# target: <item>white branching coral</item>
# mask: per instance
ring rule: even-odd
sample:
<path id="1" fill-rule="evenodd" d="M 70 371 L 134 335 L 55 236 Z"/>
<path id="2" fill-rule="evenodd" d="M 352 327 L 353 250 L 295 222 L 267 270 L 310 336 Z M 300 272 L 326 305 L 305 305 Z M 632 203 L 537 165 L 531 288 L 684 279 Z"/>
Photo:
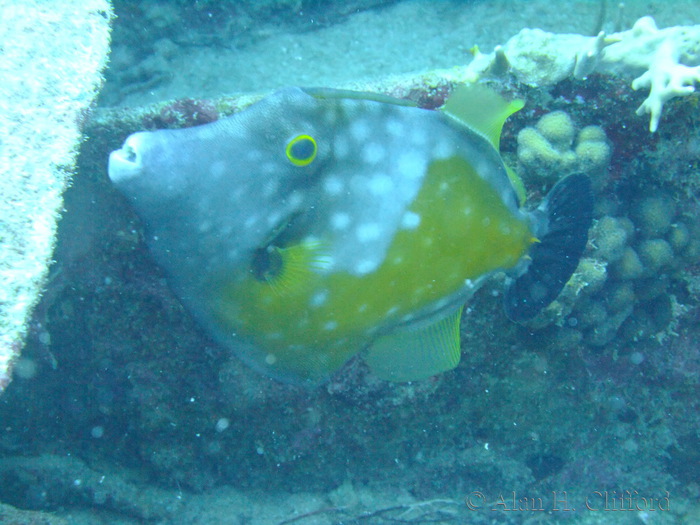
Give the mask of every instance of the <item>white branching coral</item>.
<path id="1" fill-rule="evenodd" d="M 664 103 L 673 97 L 687 95 L 695 91 L 694 84 L 700 81 L 700 66 L 691 67 L 678 63 L 676 50 L 671 42 L 665 40 L 660 46 L 649 70 L 632 82 L 632 89 L 650 88 L 649 95 L 637 110 L 638 116 L 648 112 L 651 116 L 650 123 L 650 131 L 654 132 L 657 129 Z"/>
<path id="2" fill-rule="evenodd" d="M 677 31 L 665 34 L 656 28 L 654 21 L 649 16 L 637 22 L 635 28 L 643 23 L 646 34 L 657 43 L 656 50 L 650 61 L 648 70 L 632 82 L 632 89 L 650 88 L 649 95 L 637 110 L 637 115 L 650 114 L 650 131 L 653 132 L 657 129 L 664 103 L 673 97 L 688 95 L 695 91 L 694 84 L 700 82 L 700 65 L 692 67 L 682 63 L 683 54 L 687 54 L 688 48 L 684 45 L 692 41 L 687 39 L 683 28 L 671 28 Z M 697 61 L 698 57 L 694 56 L 692 60 Z M 693 43 L 697 46 L 698 40 Z"/>
<path id="3" fill-rule="evenodd" d="M 572 34 L 555 34 L 536 29 L 524 29 L 512 38 L 494 54 L 478 56 L 467 68 L 467 78 L 474 79 L 483 76 L 497 76 L 507 71 L 524 83 L 535 86 L 551 85 L 569 77 L 584 78 L 593 72 L 604 73 L 633 78 L 632 89 L 649 88 L 649 95 L 637 110 L 638 115 L 650 114 L 650 132 L 657 131 L 664 104 L 672 98 L 694 93 L 696 84 L 700 83 L 700 26 L 680 26 L 658 29 L 652 17 L 643 17 L 637 21 L 630 30 L 607 35 L 602 32 L 594 37 Z M 493 67 L 497 61 L 501 66 Z"/>
<path id="4" fill-rule="evenodd" d="M 595 38 L 586 38 L 581 48 L 576 53 L 576 57 L 573 74 L 576 78 L 583 78 L 595 71 L 604 55 L 605 48 L 620 41 L 618 37 L 608 36 L 602 30 Z"/>

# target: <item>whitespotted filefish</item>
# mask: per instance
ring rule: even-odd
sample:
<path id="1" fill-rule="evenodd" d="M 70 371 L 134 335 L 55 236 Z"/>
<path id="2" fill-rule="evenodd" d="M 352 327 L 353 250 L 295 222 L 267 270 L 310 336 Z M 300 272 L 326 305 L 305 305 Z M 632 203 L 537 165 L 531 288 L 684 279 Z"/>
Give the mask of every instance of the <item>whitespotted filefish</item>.
<path id="1" fill-rule="evenodd" d="M 420 109 L 405 102 L 374 94 L 324 89 L 285 88 L 229 118 L 195 128 L 134 133 L 110 156 L 109 175 L 115 186 L 127 197 L 142 220 L 152 254 L 165 271 L 171 288 L 212 336 L 259 370 L 278 378 L 314 383 L 329 376 L 360 351 L 371 368 L 381 378 L 400 381 L 421 379 L 454 368 L 460 360 L 460 315 L 464 304 L 483 282 L 497 271 L 507 271 L 512 277 L 504 295 L 506 314 L 515 321 L 526 321 L 555 299 L 575 269 L 586 244 L 592 213 L 592 194 L 587 177 L 573 174 L 558 183 L 535 211 L 520 208 L 525 193 L 516 175 L 504 165 L 497 148 L 504 119 L 522 107 L 522 101 L 508 102 L 482 86 L 459 88 L 440 111 Z"/>

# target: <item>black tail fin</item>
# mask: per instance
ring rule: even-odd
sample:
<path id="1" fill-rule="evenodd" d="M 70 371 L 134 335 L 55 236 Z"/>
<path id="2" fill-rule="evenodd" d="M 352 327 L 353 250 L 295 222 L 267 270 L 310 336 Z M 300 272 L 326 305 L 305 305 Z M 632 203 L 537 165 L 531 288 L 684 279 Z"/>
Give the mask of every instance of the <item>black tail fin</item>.
<path id="1" fill-rule="evenodd" d="M 507 317 L 516 322 L 522 322 L 531 319 L 556 298 L 577 267 L 580 258 L 586 246 L 588 233 L 592 220 L 593 197 L 589 178 L 582 174 L 575 174 L 563 179 L 554 186 L 538 209 L 545 214 L 546 226 L 539 242 L 533 245 L 530 252 L 531 262 L 525 273 L 516 278 L 505 291 L 504 306 Z"/>

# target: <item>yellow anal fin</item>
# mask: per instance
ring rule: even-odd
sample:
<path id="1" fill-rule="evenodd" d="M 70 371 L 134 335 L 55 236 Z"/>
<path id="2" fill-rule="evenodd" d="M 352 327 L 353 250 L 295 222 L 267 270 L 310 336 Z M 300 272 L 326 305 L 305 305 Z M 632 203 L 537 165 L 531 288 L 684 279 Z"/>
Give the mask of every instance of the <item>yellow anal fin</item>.
<path id="1" fill-rule="evenodd" d="M 463 125 L 475 131 L 484 137 L 498 150 L 502 128 L 506 119 L 511 115 L 524 107 L 524 101 L 517 99 L 509 102 L 504 99 L 496 92 L 484 86 L 473 84 L 458 87 L 448 99 L 442 109 L 444 113 Z"/>
<path id="2" fill-rule="evenodd" d="M 460 333 L 459 329 L 462 307 L 460 306 L 443 319 L 427 326 L 417 328 L 409 327 L 377 339 L 366 353 L 365 360 L 375 374 L 382 379 L 396 382 L 419 380 L 453 369 L 460 361 Z"/>

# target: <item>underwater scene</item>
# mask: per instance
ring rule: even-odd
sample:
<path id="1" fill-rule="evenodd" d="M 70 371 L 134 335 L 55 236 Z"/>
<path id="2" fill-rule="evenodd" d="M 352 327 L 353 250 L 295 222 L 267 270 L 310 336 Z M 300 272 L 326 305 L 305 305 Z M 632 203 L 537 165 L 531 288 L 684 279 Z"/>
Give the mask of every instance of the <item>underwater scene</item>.
<path id="1" fill-rule="evenodd" d="M 309 525 L 457 524 L 700 525 L 700 95 L 700 1 L 522 0 L 143 0 L 0 0 L 0 101 L 0 448 L 0 524 Z"/>

